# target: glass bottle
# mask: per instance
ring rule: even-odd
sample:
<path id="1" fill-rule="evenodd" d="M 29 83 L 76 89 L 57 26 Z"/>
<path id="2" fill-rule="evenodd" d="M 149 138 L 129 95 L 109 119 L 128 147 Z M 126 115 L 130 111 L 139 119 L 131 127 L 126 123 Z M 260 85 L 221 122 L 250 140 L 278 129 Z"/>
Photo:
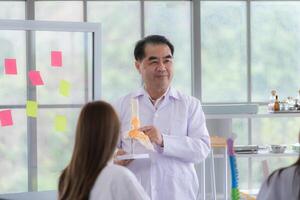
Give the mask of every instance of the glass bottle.
<path id="1" fill-rule="evenodd" d="M 274 111 L 279 111 L 280 110 L 280 106 L 278 98 L 278 95 L 276 95 L 274 105 Z"/>
<path id="2" fill-rule="evenodd" d="M 297 98 L 295 101 L 295 106 L 294 104 L 295 110 L 300 110 L 300 107 L 298 102 L 299 102 Z"/>
<path id="3" fill-rule="evenodd" d="M 288 108 L 289 110 L 293 110 L 294 108 L 294 101 L 293 97 L 289 96 L 290 97 L 287 97 Z"/>
<path id="4" fill-rule="evenodd" d="M 299 89 L 298 93 L 298 97 L 297 100 L 298 98 L 297 105 L 298 105 L 297 110 L 300 110 L 300 104 L 299 106 L 300 100 L 300 89 Z"/>
<path id="5" fill-rule="evenodd" d="M 268 110 L 273 111 L 274 109 L 274 103 L 276 99 L 276 90 L 272 90 L 271 93 L 271 95 L 269 99 Z"/>

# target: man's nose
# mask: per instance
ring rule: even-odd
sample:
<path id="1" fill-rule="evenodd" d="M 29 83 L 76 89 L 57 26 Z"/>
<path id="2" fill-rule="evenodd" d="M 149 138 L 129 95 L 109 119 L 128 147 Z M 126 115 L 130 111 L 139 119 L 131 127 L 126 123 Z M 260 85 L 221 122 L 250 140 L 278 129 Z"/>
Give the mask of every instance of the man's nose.
<path id="1" fill-rule="evenodd" d="M 162 62 L 164 61 L 159 61 L 157 68 L 158 71 L 165 71 L 166 69 L 166 67 L 164 63 Z"/>

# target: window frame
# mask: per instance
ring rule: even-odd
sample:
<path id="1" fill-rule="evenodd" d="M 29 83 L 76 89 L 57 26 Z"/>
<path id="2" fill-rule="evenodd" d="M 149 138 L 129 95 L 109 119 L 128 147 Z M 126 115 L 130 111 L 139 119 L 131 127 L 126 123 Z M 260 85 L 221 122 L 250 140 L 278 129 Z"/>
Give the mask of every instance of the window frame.
<path id="1" fill-rule="evenodd" d="M 92 64 L 92 85 L 91 91 L 92 93 L 91 100 L 100 100 L 101 96 L 101 75 L 101 59 L 99 55 L 101 55 L 101 34 L 101 24 L 97 23 L 66 22 L 56 22 L 25 20 L 0 20 L 0 30 L 17 30 L 26 31 L 26 71 L 33 70 L 35 69 L 35 48 L 34 44 L 35 38 L 33 31 L 45 31 L 68 32 L 75 32 L 92 33 Z M 37 176 L 37 128 L 37 119 L 28 117 L 27 120 L 27 144 L 28 166 L 28 191 L 38 191 Z M 79 108 L 83 106 L 80 104 L 74 104 L 52 105 L 39 105 L 40 108 Z M 36 88 L 31 86 L 27 77 L 27 99 L 36 100 Z M 9 105 L 1 106 L 0 104 L 0 109 L 5 108 L 13 108 L 11 109 L 21 108 L 26 109 L 26 105 Z M 86 95 L 86 102 L 88 99 Z"/>

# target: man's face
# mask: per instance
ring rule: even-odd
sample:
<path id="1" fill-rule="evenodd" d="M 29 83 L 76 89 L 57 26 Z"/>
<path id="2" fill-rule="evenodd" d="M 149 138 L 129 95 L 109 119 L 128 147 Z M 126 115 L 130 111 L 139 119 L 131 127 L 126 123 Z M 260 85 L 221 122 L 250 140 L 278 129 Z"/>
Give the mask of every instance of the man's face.
<path id="1" fill-rule="evenodd" d="M 147 44 L 145 47 L 145 56 L 141 61 L 136 61 L 135 65 L 137 69 L 141 75 L 143 80 L 145 84 L 147 89 L 157 89 L 159 90 L 168 88 L 171 82 L 173 75 L 173 57 L 170 49 L 167 45 L 163 44 Z"/>

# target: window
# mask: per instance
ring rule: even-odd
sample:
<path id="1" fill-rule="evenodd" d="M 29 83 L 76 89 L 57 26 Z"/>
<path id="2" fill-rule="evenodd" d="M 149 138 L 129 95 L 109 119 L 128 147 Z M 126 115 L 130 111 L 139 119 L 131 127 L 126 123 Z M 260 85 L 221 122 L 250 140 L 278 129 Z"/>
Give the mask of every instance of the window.
<path id="1" fill-rule="evenodd" d="M 25 0 L 23 1 L 0 1 L 0 19 L 25 19 Z"/>
<path id="2" fill-rule="evenodd" d="M 251 20 L 252 36 L 252 59 L 251 57 L 252 68 L 253 88 L 252 86 L 253 100 L 258 102 L 267 101 L 272 89 L 276 89 L 279 94 L 280 99 L 286 98 L 289 96 L 296 96 L 298 91 L 300 88 L 299 81 L 300 63 L 299 59 L 300 45 L 300 1 L 290 2 L 282 2 L 253 2 L 251 5 L 252 16 Z"/>
<path id="3" fill-rule="evenodd" d="M 2 88 L 0 95 L 0 110 L 9 109 L 12 113 L 13 126 L 0 126 L 1 133 L 0 138 L 1 176 L 5 182 L 0 181 L 0 193 L 19 192 L 56 189 L 58 177 L 70 158 L 74 140 L 75 127 L 80 109 L 87 101 L 91 101 L 93 97 L 100 99 L 92 86 L 99 78 L 92 73 L 99 71 L 98 58 L 93 58 L 93 51 L 99 54 L 99 48 L 92 48 L 101 38 L 94 38 L 99 35 L 95 26 L 82 24 L 66 23 L 62 24 L 45 22 L 23 22 L 22 26 L 12 21 L 7 31 L 5 26 L 0 25 L 5 30 L 0 30 L 0 38 L 7 46 L 2 46 L 3 50 L 0 55 L 2 62 L 9 57 L 17 60 L 17 75 L 0 74 L 0 79 Z M 38 70 L 45 85 L 33 86 L 28 75 L 30 70 Z M 29 117 L 26 113 L 26 104 L 28 100 L 38 102 L 37 117 Z M 60 51 L 62 63 L 60 67 L 52 67 L 52 51 Z M 61 80 L 66 84 L 63 95 L 60 94 Z M 27 33 L 32 35 L 30 44 L 24 37 Z M 57 31 L 58 26 L 64 26 L 64 30 Z M 15 28 L 19 31 L 9 31 Z"/>
<path id="4" fill-rule="evenodd" d="M 14 126 L 0 127 L 0 159 L 1 157 L 0 174 L 1 178 L 0 183 L 0 193 L 25 192 L 27 191 L 28 183 L 28 176 L 27 169 L 28 171 L 27 162 L 28 157 L 27 150 L 27 136 L 26 134 L 27 130 L 26 111 L 23 107 L 23 109 L 12 108 L 11 105 L 12 115 L 14 122 Z"/>
<path id="5" fill-rule="evenodd" d="M 83 2 L 81 1 L 36 1 L 35 4 L 35 19 L 38 20 L 59 21 L 83 21 Z"/>
<path id="6" fill-rule="evenodd" d="M 116 100 L 120 97 L 137 88 L 142 84 L 138 73 L 134 65 L 134 60 L 133 51 L 135 43 L 140 37 L 140 1 L 88 1 L 87 8 L 87 18 L 89 22 L 98 22 L 102 23 L 103 37 L 102 35 L 103 46 L 102 53 L 103 57 L 102 78 L 102 94 L 103 98 L 112 102 Z"/>
<path id="7" fill-rule="evenodd" d="M 26 97 L 26 89 L 23 85 L 27 82 L 24 75 L 26 72 L 25 65 L 26 61 L 25 48 L 26 48 L 25 35 L 25 31 L 12 31 L 0 30 L 0 76 L 0 110 L 5 109 L 8 107 L 12 110 L 12 115 L 14 116 L 15 126 L 11 127 L 0 128 L 0 177 L 1 177 L 0 184 L 0 193 L 19 192 L 27 191 L 27 156 L 26 117 L 24 108 L 20 108 Z M 25 2 L 0 1 L 0 19 L 25 19 Z M 14 58 L 17 60 L 18 72 L 18 76 L 6 76 L 2 73 L 4 70 L 4 58 Z"/>
<path id="8" fill-rule="evenodd" d="M 252 120 L 252 139 L 253 144 L 263 145 L 270 144 L 268 145 L 277 144 L 275 145 L 282 144 L 287 144 L 285 145 L 295 144 L 297 141 L 299 129 L 300 119 L 299 117 L 297 118 L 258 118 Z M 253 179 L 252 188 L 259 188 L 261 184 L 264 179 L 262 172 L 262 166 L 261 162 L 263 159 L 267 159 L 270 172 L 276 169 L 290 165 L 296 161 L 296 157 L 276 157 L 274 158 L 265 158 L 257 159 L 253 158 L 253 165 L 252 169 Z"/>
<path id="9" fill-rule="evenodd" d="M 37 134 L 38 170 L 38 189 L 41 190 L 57 189 L 57 180 L 62 170 L 66 165 L 70 159 L 73 148 L 75 129 L 81 106 L 89 100 L 91 100 L 91 81 L 88 72 L 91 72 L 88 67 L 85 46 L 87 43 L 91 48 L 91 41 L 86 41 L 85 33 L 73 32 L 58 32 L 36 31 L 36 66 L 37 70 L 46 75 L 44 78 L 45 85 L 42 87 L 37 87 L 37 100 L 41 108 L 37 121 Z M 59 69 L 51 67 L 49 56 L 52 50 L 61 50 L 63 57 L 63 67 Z M 53 122 L 56 115 L 64 115 L 67 120 L 67 128 L 65 132 L 58 132 L 54 130 Z M 62 96 L 58 91 L 61 80 L 67 80 L 71 86 L 71 91 L 68 97 Z"/>
<path id="10" fill-rule="evenodd" d="M 246 32 L 246 2 L 233 1 L 227 2 L 201 1 L 201 38 L 202 78 L 202 99 L 203 103 L 224 102 L 247 102 L 247 84 L 246 79 L 247 65 Z"/>
<path id="11" fill-rule="evenodd" d="M 173 43 L 175 49 L 174 54 L 174 69 L 173 86 L 178 89 L 185 93 L 190 94 L 192 81 L 191 80 L 191 49 L 192 51 L 191 44 L 191 2 L 187 1 L 145 1 L 145 35 L 155 34 L 159 34 L 164 35 Z"/>
<path id="12" fill-rule="evenodd" d="M 215 103 L 249 103 L 256 102 L 260 103 L 260 110 L 264 110 L 272 89 L 276 89 L 279 93 L 281 99 L 291 96 L 296 97 L 299 86 L 297 75 L 300 71 L 297 56 L 299 49 L 299 33 L 300 22 L 297 17 L 300 7 L 300 2 L 268 1 L 252 1 L 248 4 L 244 1 L 201 1 L 200 15 L 201 31 L 202 102 L 210 104 Z M 233 119 L 233 132 L 237 134 L 236 144 L 244 145 L 249 144 L 267 145 L 274 144 L 292 144 L 297 142 L 299 118 L 257 118 L 253 119 Z M 263 180 L 261 158 L 238 158 L 238 165 L 240 177 L 240 189 L 258 189 Z M 295 157 L 279 158 L 263 158 L 269 161 L 270 171 L 290 164 L 295 161 Z"/>

